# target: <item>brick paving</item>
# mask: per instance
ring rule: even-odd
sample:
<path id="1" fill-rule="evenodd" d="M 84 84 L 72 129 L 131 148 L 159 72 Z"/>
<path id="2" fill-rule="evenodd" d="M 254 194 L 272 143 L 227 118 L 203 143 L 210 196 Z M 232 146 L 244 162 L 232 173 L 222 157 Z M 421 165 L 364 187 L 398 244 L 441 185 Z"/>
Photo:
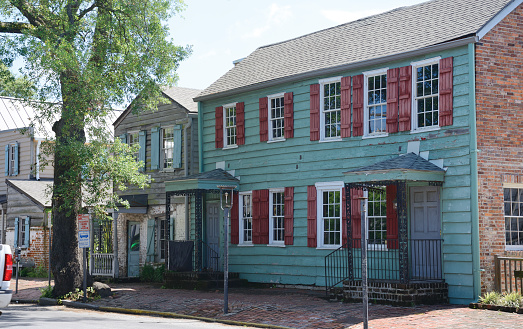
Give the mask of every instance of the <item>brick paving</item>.
<path id="1" fill-rule="evenodd" d="M 93 305 L 133 309 L 150 310 L 219 319 L 276 325 L 294 328 L 314 329 L 319 328 L 325 329 L 362 328 L 361 304 L 335 302 L 326 300 L 322 291 L 309 291 L 279 288 L 265 289 L 230 289 L 229 300 L 229 315 L 223 315 L 223 292 L 218 290 L 210 291 L 177 290 L 163 289 L 157 285 L 141 283 L 111 283 L 114 297 L 97 300 Z M 370 305 L 369 311 L 370 318 L 369 327 L 374 329 L 383 328 L 387 329 L 408 328 L 460 328 L 467 329 L 492 328 L 521 329 L 523 325 L 523 315 L 485 310 L 475 310 L 464 306 L 446 305 L 408 307 L 396 307 L 380 305 Z M 39 288 L 47 286 L 47 279 L 20 279 L 19 284 L 19 294 L 12 297 L 16 299 L 37 299 L 40 295 Z M 14 279 L 11 286 L 14 290 Z"/>

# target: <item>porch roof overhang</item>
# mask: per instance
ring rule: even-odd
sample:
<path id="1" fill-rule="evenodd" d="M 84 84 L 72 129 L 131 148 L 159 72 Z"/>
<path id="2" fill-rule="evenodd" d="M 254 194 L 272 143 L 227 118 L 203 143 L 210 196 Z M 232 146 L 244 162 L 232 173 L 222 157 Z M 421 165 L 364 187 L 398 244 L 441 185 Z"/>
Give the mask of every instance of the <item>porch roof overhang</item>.
<path id="1" fill-rule="evenodd" d="M 209 190 L 214 191 L 219 190 L 219 186 L 228 186 L 237 189 L 239 188 L 239 180 L 229 173 L 222 169 L 216 169 L 211 171 L 184 177 L 170 181 L 165 181 L 165 192 L 173 192 L 201 190 Z"/>
<path id="2" fill-rule="evenodd" d="M 413 153 L 410 153 L 402 155 L 396 156 L 390 159 L 378 162 L 374 164 L 344 172 L 344 183 L 359 183 L 381 181 L 399 181 L 397 180 L 409 181 L 444 182 L 445 170 L 425 159 Z"/>

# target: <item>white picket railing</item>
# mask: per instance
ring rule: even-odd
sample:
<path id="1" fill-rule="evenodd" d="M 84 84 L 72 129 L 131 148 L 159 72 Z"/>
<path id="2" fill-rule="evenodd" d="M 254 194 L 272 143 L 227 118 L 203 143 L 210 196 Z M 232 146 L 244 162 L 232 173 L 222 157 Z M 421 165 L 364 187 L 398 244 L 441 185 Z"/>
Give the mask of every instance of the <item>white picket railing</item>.
<path id="1" fill-rule="evenodd" d="M 96 253 L 92 255 L 91 261 L 90 268 L 91 275 L 96 276 L 110 276 L 114 277 L 114 260 L 115 254 L 96 254 Z"/>

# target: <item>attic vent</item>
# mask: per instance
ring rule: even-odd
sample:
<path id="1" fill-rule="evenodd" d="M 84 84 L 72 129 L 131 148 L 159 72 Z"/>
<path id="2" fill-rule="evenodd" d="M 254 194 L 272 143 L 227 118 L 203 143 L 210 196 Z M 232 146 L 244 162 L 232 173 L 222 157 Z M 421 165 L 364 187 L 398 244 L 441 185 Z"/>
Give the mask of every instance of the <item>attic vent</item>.
<path id="1" fill-rule="evenodd" d="M 245 58 L 241 58 L 233 61 L 233 65 L 235 66 L 243 60 Z"/>

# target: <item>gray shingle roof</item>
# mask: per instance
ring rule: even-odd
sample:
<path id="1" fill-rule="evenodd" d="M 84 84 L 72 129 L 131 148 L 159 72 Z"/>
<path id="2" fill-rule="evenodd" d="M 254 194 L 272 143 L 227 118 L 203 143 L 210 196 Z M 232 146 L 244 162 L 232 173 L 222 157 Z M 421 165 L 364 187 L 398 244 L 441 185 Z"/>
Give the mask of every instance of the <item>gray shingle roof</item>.
<path id="1" fill-rule="evenodd" d="M 365 18 L 275 44 L 260 47 L 239 63 L 197 96 L 197 100 L 206 99 L 224 92 L 262 83 L 307 73 L 395 55 L 424 48 L 474 35 L 512 0 L 433 0 L 416 5 L 398 8 L 388 12 Z"/>
<path id="2" fill-rule="evenodd" d="M 47 181 L 43 180 L 39 181 L 35 180 L 13 180 L 7 179 L 6 183 L 16 189 L 20 193 L 25 195 L 34 202 L 41 207 L 47 208 L 52 206 L 51 195 L 46 193 L 46 189 L 51 189 L 53 186 L 53 181 Z"/>
<path id="3" fill-rule="evenodd" d="M 193 98 L 201 92 L 201 90 L 197 89 L 178 87 L 175 86 L 170 88 L 164 88 L 163 90 L 164 94 L 171 98 L 173 100 L 177 102 L 191 112 L 197 112 L 198 110 L 197 103 L 193 101 Z"/>
<path id="4" fill-rule="evenodd" d="M 407 153 L 409 154 L 402 155 L 367 166 L 347 171 L 347 173 L 379 171 L 396 170 L 430 171 L 443 172 L 445 170 L 441 168 L 417 155 L 413 153 Z"/>

